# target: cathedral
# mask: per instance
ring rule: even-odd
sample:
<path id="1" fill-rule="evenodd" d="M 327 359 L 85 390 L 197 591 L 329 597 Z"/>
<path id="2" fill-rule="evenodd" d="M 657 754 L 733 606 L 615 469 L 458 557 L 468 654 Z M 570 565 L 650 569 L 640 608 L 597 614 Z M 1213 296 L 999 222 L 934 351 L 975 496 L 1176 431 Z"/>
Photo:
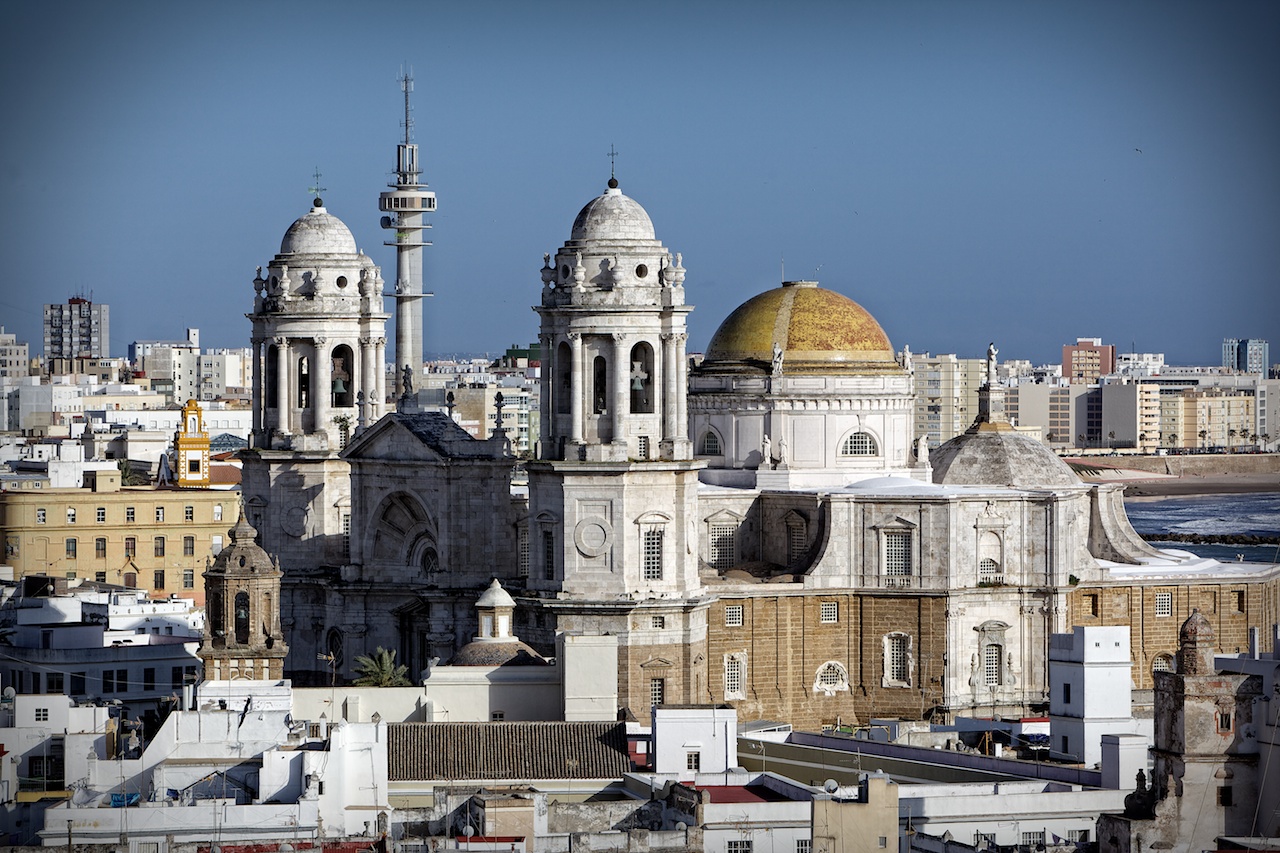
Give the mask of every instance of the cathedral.
<path id="1" fill-rule="evenodd" d="M 808 281 L 783 282 L 729 312 L 695 367 L 686 352 L 686 274 L 682 254 L 663 245 L 645 209 L 613 180 L 580 210 L 562 247 L 544 256 L 540 291 L 531 287 L 541 342 L 540 431 L 535 457 L 519 467 L 501 425 L 488 440 L 475 440 L 444 413 L 416 411 L 407 392 L 388 404 L 382 274 L 320 200 L 287 230 L 279 253 L 253 281 L 254 432 L 243 462 L 247 529 L 279 564 L 285 674 L 302 684 L 352 677 L 353 658 L 385 646 L 417 673 L 453 659 L 478 631 L 475 602 L 496 579 L 514 601 L 510 632 L 541 655 L 553 655 L 558 633 L 616 636 L 619 712 L 644 719 L 653 704 L 729 702 L 743 719 L 775 719 L 806 727 L 866 724 L 872 716 L 947 719 L 961 713 L 1026 715 L 1047 709 L 1049 637 L 1078 625 L 1130 625 L 1138 696 L 1177 651 L 1177 627 L 1194 606 L 1212 620 L 1221 650 L 1269 640 L 1280 608 L 1276 567 L 1218 562 L 1146 545 L 1127 522 L 1120 486 L 1083 483 L 1060 458 L 1007 423 L 991 350 L 980 415 L 970 430 L 931 452 L 913 427 L 914 377 L 875 318 L 850 298 Z"/>

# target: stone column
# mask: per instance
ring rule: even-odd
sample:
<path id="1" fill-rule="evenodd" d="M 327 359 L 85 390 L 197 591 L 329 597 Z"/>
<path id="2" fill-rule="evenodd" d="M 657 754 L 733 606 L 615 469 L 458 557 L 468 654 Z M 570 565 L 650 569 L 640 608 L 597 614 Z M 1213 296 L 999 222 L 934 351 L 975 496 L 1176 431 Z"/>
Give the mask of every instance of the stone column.
<path id="1" fill-rule="evenodd" d="M 385 356 L 386 337 L 379 337 L 375 339 L 374 360 L 375 390 L 371 422 L 375 422 L 381 418 L 385 411 L 386 389 Z"/>
<path id="2" fill-rule="evenodd" d="M 547 459 L 555 458 L 552 446 L 552 420 L 557 409 L 553 398 L 554 386 L 552 379 L 555 365 L 553 360 L 556 350 L 553 335 L 540 335 L 541 355 L 541 398 L 539 410 L 540 416 L 539 449 L 538 458 Z"/>
<path id="3" fill-rule="evenodd" d="M 373 356 L 373 339 L 362 336 L 359 340 L 359 383 L 354 390 L 359 408 L 358 416 L 367 426 L 371 426 L 372 396 L 375 383 L 372 372 Z M 353 376 L 357 374 L 353 370 Z"/>
<path id="4" fill-rule="evenodd" d="M 674 439 L 688 439 L 687 390 L 687 376 L 688 362 L 686 354 L 687 333 L 680 333 L 675 336 L 675 351 L 676 363 L 672 372 L 675 379 L 674 398 L 677 404 L 675 430 Z"/>
<path id="5" fill-rule="evenodd" d="M 612 442 L 625 444 L 627 440 L 625 433 L 625 413 L 629 412 L 629 384 L 630 368 L 629 349 L 625 335 L 620 333 L 612 334 L 613 343 L 614 383 L 613 387 L 612 418 Z"/>
<path id="6" fill-rule="evenodd" d="M 676 398 L 678 391 L 675 380 L 677 373 L 675 368 L 676 358 L 676 347 L 675 334 L 670 332 L 661 334 L 662 347 L 661 362 L 661 386 L 655 384 L 655 388 L 661 388 L 661 395 L 663 440 L 671 440 L 676 434 L 677 403 Z"/>
<path id="7" fill-rule="evenodd" d="M 290 350 L 287 337 L 280 336 L 273 339 L 277 349 L 277 377 L 276 398 L 277 418 L 276 426 L 280 433 L 288 433 L 290 429 L 290 415 L 291 407 L 289 375 Z"/>
<path id="8" fill-rule="evenodd" d="M 327 346 L 327 338 L 316 336 L 313 340 L 313 357 L 315 364 L 312 374 L 313 387 L 312 394 L 313 403 L 312 408 L 314 418 L 313 431 L 317 433 L 327 432 L 331 397 L 331 360 Z"/>
<path id="9" fill-rule="evenodd" d="M 254 337 L 250 340 L 252 344 L 252 400 L 253 404 L 252 429 L 256 436 L 255 441 L 260 439 L 266 424 L 266 401 L 263 394 L 264 338 Z"/>
<path id="10" fill-rule="evenodd" d="M 572 363 L 571 378 L 571 441 L 576 444 L 582 444 L 584 432 L 583 411 L 585 389 L 583 385 L 583 378 L 584 374 L 582 341 L 580 333 L 569 333 L 568 337 L 570 342 Z"/>

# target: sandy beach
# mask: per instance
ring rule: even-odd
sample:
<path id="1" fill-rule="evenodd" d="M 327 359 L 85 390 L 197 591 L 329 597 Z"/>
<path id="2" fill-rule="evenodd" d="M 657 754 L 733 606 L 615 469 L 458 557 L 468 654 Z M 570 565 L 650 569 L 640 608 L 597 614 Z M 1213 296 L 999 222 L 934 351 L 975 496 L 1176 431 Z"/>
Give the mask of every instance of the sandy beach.
<path id="1" fill-rule="evenodd" d="M 1172 497 L 1225 494 L 1280 492 L 1280 474 L 1233 474 L 1224 475 L 1168 477 L 1149 479 L 1126 479 L 1125 499 L 1148 498 L 1154 499 Z"/>

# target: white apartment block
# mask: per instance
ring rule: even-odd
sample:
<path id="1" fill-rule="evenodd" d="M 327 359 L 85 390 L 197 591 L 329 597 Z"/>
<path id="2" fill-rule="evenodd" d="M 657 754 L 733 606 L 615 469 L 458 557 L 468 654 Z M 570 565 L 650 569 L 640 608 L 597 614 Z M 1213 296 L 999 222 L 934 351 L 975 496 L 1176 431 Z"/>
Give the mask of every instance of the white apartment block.
<path id="1" fill-rule="evenodd" d="M 964 432 L 973 423 L 978 411 L 978 390 L 984 380 L 985 359 L 960 358 L 953 354 L 932 355 L 926 352 L 911 355 L 911 366 L 915 379 L 915 424 L 913 435 L 927 434 L 929 446 L 935 448 L 951 438 Z"/>

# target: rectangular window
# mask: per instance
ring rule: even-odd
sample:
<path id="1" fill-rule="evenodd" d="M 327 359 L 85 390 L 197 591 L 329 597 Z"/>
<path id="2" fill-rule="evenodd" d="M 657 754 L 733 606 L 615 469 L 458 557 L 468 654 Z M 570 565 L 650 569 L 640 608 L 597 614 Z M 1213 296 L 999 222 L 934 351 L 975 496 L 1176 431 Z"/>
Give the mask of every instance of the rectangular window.
<path id="1" fill-rule="evenodd" d="M 1002 667 L 1003 647 L 997 644 L 991 644 L 984 647 L 982 660 L 983 664 L 984 683 L 988 686 L 997 686 L 1002 684 Z"/>
<path id="2" fill-rule="evenodd" d="M 154 584 L 153 588 L 158 591 L 165 589 L 165 572 L 162 570 L 155 570 L 153 578 L 154 580 Z"/>
<path id="3" fill-rule="evenodd" d="M 115 685 L 114 670 L 102 670 L 102 690 L 104 694 L 115 692 Z"/>
<path id="4" fill-rule="evenodd" d="M 709 562 L 714 569 L 729 569 L 735 564 L 735 542 L 737 525 L 731 524 L 714 524 L 710 526 Z"/>
<path id="5" fill-rule="evenodd" d="M 650 678 L 650 695 L 651 705 L 655 706 L 659 706 L 664 703 L 665 693 L 665 678 Z"/>
<path id="6" fill-rule="evenodd" d="M 895 635 L 888 638 L 887 648 L 888 658 L 886 662 L 887 674 L 890 681 L 906 684 L 910 679 L 910 671 L 908 656 L 908 637 Z"/>
<path id="7" fill-rule="evenodd" d="M 100 583 L 107 583 L 107 571 L 96 571 L 94 578 L 95 582 Z"/>
<path id="8" fill-rule="evenodd" d="M 518 564 L 517 569 L 519 577 L 528 577 L 529 573 L 530 557 L 530 553 L 528 529 L 522 525 L 517 532 L 517 554 Z"/>
<path id="9" fill-rule="evenodd" d="M 223 508 L 221 504 L 215 504 L 213 508 L 213 515 L 212 520 L 216 522 L 222 521 L 223 515 Z"/>
<path id="10" fill-rule="evenodd" d="M 1099 616 L 1100 609 L 1099 606 L 1099 594 L 1085 594 L 1085 612 L 1088 616 L 1095 617 Z"/>
<path id="11" fill-rule="evenodd" d="M 545 530 L 542 532 L 544 575 L 545 580 L 554 580 L 556 576 L 556 569 L 557 559 L 555 534 L 553 530 Z"/>
<path id="12" fill-rule="evenodd" d="M 727 843 L 727 853 L 752 853 L 753 845 L 752 840 L 729 840 Z"/>
<path id="13" fill-rule="evenodd" d="M 789 567 L 796 567 L 801 563 L 807 552 L 807 525 L 802 522 L 793 520 L 788 522 L 787 527 L 788 538 L 787 551 L 787 563 Z"/>
<path id="14" fill-rule="evenodd" d="M 350 545 L 351 517 L 350 513 L 343 513 L 341 516 L 341 524 L 342 550 L 344 557 L 350 553 Z"/>
<path id="15" fill-rule="evenodd" d="M 832 601 L 822 601 L 820 604 L 820 622 L 824 624 L 830 624 L 837 623 L 839 618 L 839 607 L 838 602 Z"/>
<path id="16" fill-rule="evenodd" d="M 74 538 L 67 538 L 65 541 L 65 559 L 75 559 L 77 555 L 77 540 Z"/>
<path id="17" fill-rule="evenodd" d="M 740 604 L 725 605 L 725 626 L 730 627 L 742 627 L 744 623 L 744 606 Z"/>
<path id="18" fill-rule="evenodd" d="M 1021 845 L 1028 846 L 1043 845 L 1045 841 L 1045 832 L 1042 830 L 1038 831 L 1025 831 L 1021 833 Z"/>
<path id="19" fill-rule="evenodd" d="M 1235 591 L 1231 594 L 1235 613 L 1244 613 L 1246 609 L 1246 593 L 1243 591 Z"/>
<path id="20" fill-rule="evenodd" d="M 96 510 L 96 522 L 100 524 L 106 522 L 106 507 L 97 507 Z"/>
<path id="21" fill-rule="evenodd" d="M 691 751 L 686 754 L 686 770 L 699 771 L 700 769 L 700 752 L 696 751 Z"/>
<path id="22" fill-rule="evenodd" d="M 165 557 L 165 537 L 161 536 L 154 537 L 154 548 L 153 552 L 155 557 Z"/>
<path id="23" fill-rule="evenodd" d="M 116 688 L 117 692 L 128 692 L 128 669 L 118 669 L 115 674 Z"/>
<path id="24" fill-rule="evenodd" d="M 34 718 L 35 722 L 47 722 L 49 719 L 49 709 L 43 707 L 34 709 Z"/>
<path id="25" fill-rule="evenodd" d="M 194 589 L 195 584 L 194 579 L 195 574 L 194 569 L 188 568 L 183 570 L 183 589 Z"/>
<path id="26" fill-rule="evenodd" d="M 130 506 L 125 508 L 125 522 L 130 523 L 135 522 L 136 518 L 136 514 L 135 507 Z"/>
<path id="27" fill-rule="evenodd" d="M 742 693 L 743 685 L 743 669 L 742 658 L 735 656 L 731 656 L 726 659 L 725 668 L 725 690 L 726 696 Z"/>
<path id="28" fill-rule="evenodd" d="M 144 668 L 143 681 L 143 691 L 154 691 L 155 687 L 155 679 L 156 671 L 154 667 Z"/>
<path id="29" fill-rule="evenodd" d="M 1068 829 L 1066 836 L 1068 842 L 1081 843 L 1088 843 L 1090 839 L 1090 831 L 1087 829 Z"/>
<path id="30" fill-rule="evenodd" d="M 643 531 L 643 579 L 648 580 L 661 580 L 663 576 L 663 536 L 665 532 L 661 529 L 656 528 Z"/>
<path id="31" fill-rule="evenodd" d="M 107 547 L 107 540 L 101 537 L 95 538 L 95 557 L 99 559 L 105 559 Z"/>
<path id="32" fill-rule="evenodd" d="M 60 672 L 52 672 L 47 674 L 46 679 L 46 692 L 50 694 L 62 694 L 64 689 L 64 674 Z"/>
<path id="33" fill-rule="evenodd" d="M 1219 806 L 1229 807 L 1233 805 L 1232 786 L 1223 786 L 1218 788 L 1217 799 Z"/>
<path id="34" fill-rule="evenodd" d="M 1154 597 L 1155 609 L 1155 615 L 1158 617 L 1166 617 L 1171 616 L 1173 611 L 1172 604 L 1172 592 L 1157 592 Z"/>
<path id="35" fill-rule="evenodd" d="M 907 531 L 887 531 L 885 535 L 885 574 L 889 576 L 908 576 L 912 574 L 912 550 L 911 533 Z"/>
<path id="36" fill-rule="evenodd" d="M 649 436 L 643 435 L 637 437 L 637 455 L 640 460 L 648 460 L 650 448 Z"/>
<path id="37" fill-rule="evenodd" d="M 177 690 L 183 687 L 183 668 L 180 666 L 173 666 L 171 669 L 171 689 Z"/>
<path id="38" fill-rule="evenodd" d="M 194 521 L 194 508 L 192 505 L 184 506 L 184 521 L 189 522 Z"/>
<path id="39" fill-rule="evenodd" d="M 183 539 L 183 556 L 195 556 L 195 536 L 185 536 Z"/>
<path id="40" fill-rule="evenodd" d="M 490 717 L 492 722 L 501 722 L 505 720 L 505 711 L 492 711 Z"/>
<path id="41" fill-rule="evenodd" d="M 67 507 L 66 514 L 67 524 L 72 525 L 76 523 L 76 509 L 72 507 Z"/>
<path id="42" fill-rule="evenodd" d="M 223 550 L 223 536 L 219 534 L 217 535 L 213 535 L 211 539 L 211 553 L 216 555 Z"/>
<path id="43" fill-rule="evenodd" d="M 85 694 L 86 673 L 82 672 L 74 672 L 70 674 L 69 683 L 69 692 L 73 697 Z"/>
<path id="44" fill-rule="evenodd" d="M 155 521 L 158 523 L 163 523 L 165 519 L 165 508 L 162 506 L 155 508 Z"/>
<path id="45" fill-rule="evenodd" d="M 651 617 L 651 629 L 665 629 L 666 625 L 665 616 L 659 615 L 655 615 Z"/>
<path id="46" fill-rule="evenodd" d="M 811 853 L 812 849 L 812 844 L 811 839 L 797 839 L 796 842 L 795 853 Z"/>
<path id="47" fill-rule="evenodd" d="M 127 537 L 124 541 L 125 558 L 132 558 L 136 556 L 136 537 Z"/>

